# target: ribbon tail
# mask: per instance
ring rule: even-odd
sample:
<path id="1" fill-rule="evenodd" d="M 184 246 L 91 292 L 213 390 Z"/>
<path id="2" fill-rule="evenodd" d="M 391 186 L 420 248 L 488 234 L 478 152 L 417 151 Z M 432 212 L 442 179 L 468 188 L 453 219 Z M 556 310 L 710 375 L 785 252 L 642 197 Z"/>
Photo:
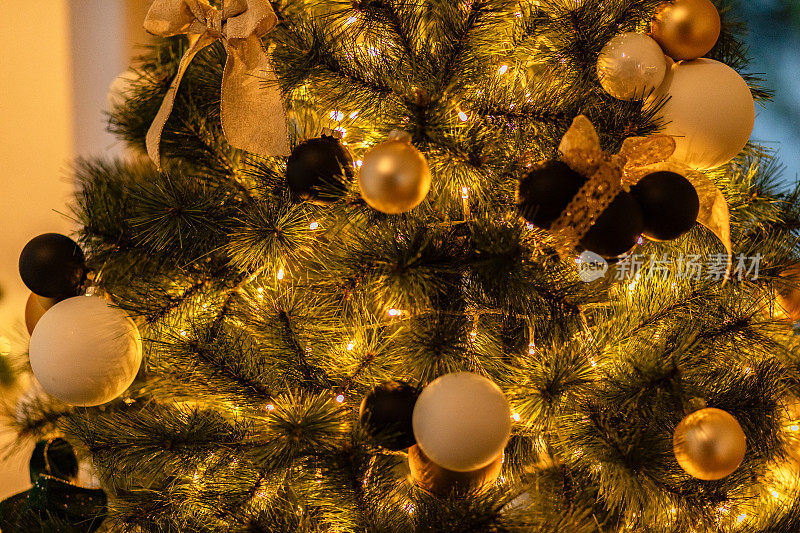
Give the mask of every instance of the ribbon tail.
<path id="1" fill-rule="evenodd" d="M 224 134 L 231 146 L 257 154 L 275 156 L 286 156 L 290 155 L 288 129 L 281 96 L 276 77 L 258 36 L 252 35 L 245 39 L 232 39 L 226 42 L 227 57 L 221 89 L 221 121 Z"/>
<path id="2" fill-rule="evenodd" d="M 724 246 L 728 256 L 725 280 L 729 278 L 732 265 L 732 247 L 730 233 L 730 217 L 728 204 L 719 188 L 704 174 L 690 171 L 686 173 L 686 177 L 696 189 L 700 202 L 700 209 L 698 214 L 697 221 L 714 233 Z"/>
<path id="3" fill-rule="evenodd" d="M 159 109 L 146 135 L 146 143 L 147 153 L 159 171 L 161 170 L 160 151 L 160 143 L 163 130 L 173 108 L 179 85 L 181 80 L 193 58 L 201 49 L 213 43 L 216 39 L 204 33 L 199 35 L 189 35 L 190 44 L 180 61 L 178 69 L 166 93 Z"/>

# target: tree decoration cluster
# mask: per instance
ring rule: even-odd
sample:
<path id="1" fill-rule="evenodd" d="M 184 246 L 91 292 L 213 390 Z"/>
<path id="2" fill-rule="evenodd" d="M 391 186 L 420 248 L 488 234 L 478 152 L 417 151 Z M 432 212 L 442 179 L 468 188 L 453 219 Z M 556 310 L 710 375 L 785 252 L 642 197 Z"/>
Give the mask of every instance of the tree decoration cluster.
<path id="1" fill-rule="evenodd" d="M 625 100 L 646 100 L 652 106 L 660 105 L 659 116 L 665 125 L 664 134 L 674 136 L 676 144 L 672 159 L 695 169 L 709 169 L 728 163 L 746 144 L 754 127 L 755 111 L 753 97 L 745 80 L 735 71 L 723 63 L 702 57 L 714 47 L 720 35 L 720 18 L 716 8 L 709 0 L 677 0 L 662 3 L 657 9 L 652 21 L 650 35 L 627 32 L 613 37 L 598 55 L 597 72 L 601 86 L 610 96 Z"/>
<path id="2" fill-rule="evenodd" d="M 364 156 L 358 174 L 358 184 L 362 199 L 372 208 L 383 213 L 393 215 L 405 213 L 418 206 L 425 198 L 431 186 L 431 176 L 426 157 L 411 142 L 411 138 L 406 132 L 395 130 L 389 134 L 389 139 L 370 148 Z M 330 203 L 344 196 L 353 175 L 353 161 L 347 149 L 330 134 L 324 134 L 321 138 L 307 140 L 294 149 L 287 163 L 287 185 L 295 197 L 315 203 Z"/>
<path id="3" fill-rule="evenodd" d="M 517 190 L 517 208 L 520 215 L 529 222 L 550 231 L 556 238 L 563 256 L 568 257 L 581 250 L 588 250 L 607 258 L 617 257 L 633 248 L 641 235 L 654 240 L 671 240 L 679 237 L 691 229 L 697 220 L 711 228 L 729 247 L 727 207 L 717 188 L 701 175 L 679 165 L 665 161 L 675 149 L 675 141 L 666 135 L 626 139 L 620 152 L 614 155 L 602 152 L 596 130 L 585 116 L 578 116 L 565 135 L 559 148 L 562 155 L 561 161 L 546 161 L 535 165 L 520 179 Z M 702 202 L 697 187 L 703 191 Z"/>
<path id="4" fill-rule="evenodd" d="M 408 459 L 411 476 L 420 488 L 437 495 L 445 496 L 453 492 L 462 493 L 487 487 L 496 480 L 500 472 L 504 449 L 511 432 L 511 412 L 505 396 L 496 384 L 487 378 L 470 372 L 458 372 L 443 375 L 428 384 L 421 392 L 407 383 L 387 382 L 376 386 L 362 401 L 360 412 L 361 424 L 380 446 L 390 450 L 408 449 Z"/>
<path id="5" fill-rule="evenodd" d="M 35 377 L 49 394 L 68 404 L 83 406 L 91 406 L 106 403 L 117 397 L 131 385 L 137 374 L 142 360 L 141 338 L 136 324 L 120 309 L 99 296 L 76 296 L 82 292 L 87 270 L 83 252 L 76 242 L 64 235 L 49 233 L 33 238 L 22 250 L 19 262 L 20 274 L 24 283 L 33 291 L 28 300 L 25 311 L 26 325 L 31 336 L 29 351 L 30 363 Z"/>

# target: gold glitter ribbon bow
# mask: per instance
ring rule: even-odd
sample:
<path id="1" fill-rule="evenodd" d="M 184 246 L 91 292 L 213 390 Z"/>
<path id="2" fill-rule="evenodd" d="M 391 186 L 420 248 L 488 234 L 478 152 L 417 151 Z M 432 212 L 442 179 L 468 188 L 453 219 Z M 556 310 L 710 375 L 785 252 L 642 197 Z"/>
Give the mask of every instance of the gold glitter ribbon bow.
<path id="1" fill-rule="evenodd" d="M 595 129 L 587 117 L 581 115 L 576 117 L 559 145 L 562 161 L 577 172 L 589 178 L 557 220 L 551 225 L 551 229 L 571 251 L 617 194 L 622 190 L 628 190 L 645 176 L 658 171 L 669 171 L 685 176 L 696 189 L 700 203 L 697 222 L 708 228 L 719 238 L 728 253 L 728 270 L 730 270 L 730 256 L 732 252 L 729 211 L 727 202 L 716 184 L 702 173 L 674 161 L 668 161 L 676 146 L 673 137 L 664 135 L 626 138 L 619 153 L 612 155 L 603 152 Z"/>
<path id="2" fill-rule="evenodd" d="M 288 133 L 285 114 L 275 76 L 260 39 L 276 25 L 277 18 L 268 0 L 225 0 L 221 11 L 211 6 L 207 0 L 155 0 L 148 11 L 144 24 L 145 30 L 154 35 L 164 37 L 187 34 L 190 45 L 180 61 L 178 69 L 146 137 L 147 153 L 160 170 L 161 166 L 159 147 L 163 129 L 172 110 L 180 82 L 194 56 L 203 48 L 219 40 L 223 42 L 227 55 L 222 79 L 220 113 L 223 132 L 229 144 L 236 148 L 263 155 L 289 155 Z"/>

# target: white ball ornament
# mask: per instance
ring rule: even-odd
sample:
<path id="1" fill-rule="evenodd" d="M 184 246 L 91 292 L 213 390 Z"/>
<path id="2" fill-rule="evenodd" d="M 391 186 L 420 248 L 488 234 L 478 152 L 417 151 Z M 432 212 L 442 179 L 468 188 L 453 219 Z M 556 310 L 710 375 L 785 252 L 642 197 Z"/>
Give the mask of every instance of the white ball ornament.
<path id="1" fill-rule="evenodd" d="M 482 468 L 493 462 L 503 451 L 510 435 L 511 423 L 511 413 L 506 397 L 494 382 L 478 374 L 467 372 L 457 372 L 439 377 L 424 388 L 415 405 L 412 418 L 413 429 L 417 444 L 431 461 L 446 469 L 458 472 L 467 472 Z"/>
<path id="2" fill-rule="evenodd" d="M 29 351 L 31 367 L 36 378 L 47 393 L 68 404 L 80 406 L 92 406 L 106 403 L 117 397 L 131 385 L 138 372 L 142 359 L 141 339 L 137 326 L 125 313 L 102 298 L 91 296 L 77 296 L 59 302 L 45 313 L 37 324 L 31 337 Z"/>
<path id="3" fill-rule="evenodd" d="M 675 64 L 667 74 L 661 87 L 653 94 L 653 98 L 668 97 L 660 111 L 660 117 L 665 124 L 664 134 L 675 136 L 676 150 L 672 158 L 693 168 L 703 170 L 714 168 L 727 163 L 743 149 L 752 133 L 755 117 L 755 106 L 751 92 L 744 79 L 733 69 L 723 63 L 709 59 L 696 59 Z"/>
<path id="4" fill-rule="evenodd" d="M 140 75 L 133 69 L 128 69 L 120 74 L 113 80 L 108 89 L 106 96 L 107 110 L 113 111 L 125 104 L 131 96 L 131 91 L 134 83 L 139 79 Z"/>
<path id="5" fill-rule="evenodd" d="M 647 35 L 631 32 L 627 32 L 615 36 L 607 43 L 601 51 L 597 62 L 597 73 L 603 89 L 613 97 L 623 100 L 642 99 L 658 87 L 662 82 L 666 73 L 667 61 L 662 50 L 656 41 Z"/>

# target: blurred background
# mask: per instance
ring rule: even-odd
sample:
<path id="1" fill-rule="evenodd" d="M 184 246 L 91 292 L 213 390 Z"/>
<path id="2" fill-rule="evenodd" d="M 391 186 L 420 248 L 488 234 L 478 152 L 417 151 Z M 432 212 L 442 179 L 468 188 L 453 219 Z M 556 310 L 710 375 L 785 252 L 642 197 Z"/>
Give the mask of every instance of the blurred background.
<path id="1" fill-rule="evenodd" d="M 23 321 L 24 306 L 29 293 L 19 279 L 17 264 L 19 252 L 28 240 L 43 232 L 70 233 L 75 229 L 67 208 L 74 189 L 68 176 L 71 163 L 78 156 L 112 156 L 121 154 L 123 147 L 105 132 L 106 93 L 111 82 L 129 66 L 130 58 L 141 52 L 137 48 L 148 40 L 141 24 L 150 2 L 146 0 L 48 0 L 41 2 L 26 0 L 1 0 L 0 32 L 4 49 L 0 57 L 0 112 L 5 122 L 0 131 L 0 303 L 0 357 L 25 349 L 28 336 Z M 33 447 L 13 447 L 13 435 L 0 424 L 0 500 L 30 487 L 27 464 Z M 11 402 L 24 389 L 25 383 L 11 391 L 0 388 L 0 401 Z"/>
<path id="2" fill-rule="evenodd" d="M 800 172 L 800 0 L 740 0 L 733 8 L 734 13 L 748 24 L 749 32 L 747 39 L 752 57 L 750 68 L 751 73 L 763 73 L 769 87 L 775 91 L 774 99 L 764 108 L 757 109 L 757 119 L 752 139 L 778 151 L 778 157 L 786 168 L 783 177 L 787 183 L 793 183 Z"/>
<path id="3" fill-rule="evenodd" d="M 67 209 L 74 188 L 68 177 L 71 162 L 78 156 L 121 156 L 123 147 L 105 132 L 106 95 L 111 81 L 128 67 L 131 59 L 148 39 L 141 27 L 149 0 L 49 0 L 40 3 L 27 0 L 1 0 L 0 35 L 4 36 L 4 49 L 0 57 L 0 111 L 5 122 L 0 131 L 0 321 L 0 358 L 25 348 L 28 337 L 22 318 L 28 292 L 19 280 L 17 265 L 18 253 L 29 239 L 43 232 L 70 233 L 74 228 Z M 788 187 L 800 174 L 800 0 L 743 0 L 731 9 L 751 27 L 748 39 L 753 59 L 749 72 L 763 74 L 769 87 L 776 91 L 775 100 L 764 108 L 759 107 L 753 139 L 775 149 L 786 168 L 783 177 Z M 0 426 L 0 500 L 29 487 L 27 462 L 32 448 L 14 447 L 12 434 Z M 0 389 L 0 399 L 11 403 L 24 386 L 11 390 Z"/>

